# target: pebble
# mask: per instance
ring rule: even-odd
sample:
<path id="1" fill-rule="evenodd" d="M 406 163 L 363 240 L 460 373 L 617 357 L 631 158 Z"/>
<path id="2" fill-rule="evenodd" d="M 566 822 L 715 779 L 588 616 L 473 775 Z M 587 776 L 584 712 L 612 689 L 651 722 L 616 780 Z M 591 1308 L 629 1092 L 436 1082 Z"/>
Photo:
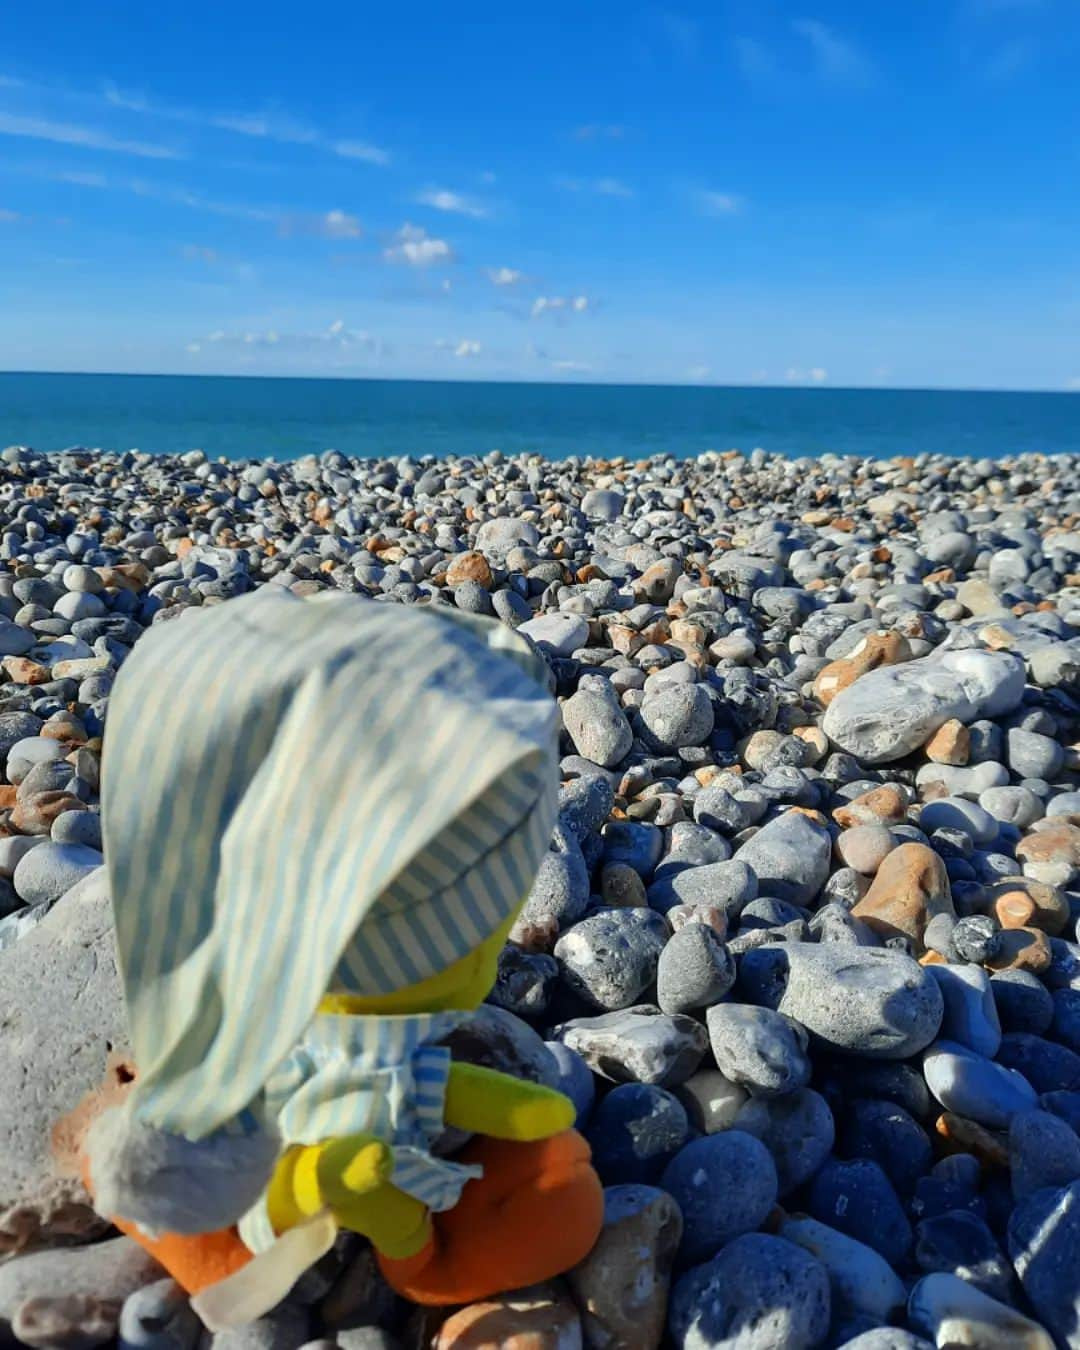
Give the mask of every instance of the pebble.
<path id="1" fill-rule="evenodd" d="M 729 1080 L 717 1069 L 705 1068 L 699 1070 L 674 1090 L 682 1102 L 695 1129 L 705 1134 L 712 1134 L 731 1127 L 748 1098 L 746 1090 Z"/>
<path id="2" fill-rule="evenodd" d="M 829 1276 L 833 1318 L 864 1315 L 878 1322 L 891 1322 L 902 1311 L 907 1297 L 905 1286 L 885 1259 L 873 1248 L 836 1229 L 805 1216 L 785 1217 L 777 1231 L 778 1236 L 797 1245 L 821 1262 Z"/>
<path id="3" fill-rule="evenodd" d="M 686 1145 L 666 1167 L 658 1184 L 675 1199 L 684 1219 L 679 1261 L 684 1265 L 705 1261 L 732 1239 L 758 1228 L 775 1205 L 778 1185 L 776 1171 L 767 1148 L 757 1138 L 736 1128 L 694 1140 Z"/>
<path id="4" fill-rule="evenodd" d="M 119 1350 L 195 1350 L 201 1336 L 202 1326 L 184 1290 L 171 1279 L 164 1279 L 144 1286 L 132 1293 L 125 1299 L 119 1318 Z"/>
<path id="5" fill-rule="evenodd" d="M 992 1231 L 984 1220 L 967 1209 L 956 1209 L 928 1217 L 916 1226 L 915 1260 L 920 1269 L 927 1273 L 949 1273 L 967 1281 L 989 1296 L 1007 1302 L 1013 1294 L 1013 1272 Z"/>
<path id="6" fill-rule="evenodd" d="M 787 811 L 765 825 L 736 852 L 734 861 L 746 864 L 755 874 L 760 892 L 797 904 L 806 905 L 816 898 L 828 876 L 833 841 L 827 831 L 801 812 Z"/>
<path id="7" fill-rule="evenodd" d="M 672 1295 L 670 1326 L 674 1346 L 682 1350 L 811 1350 L 824 1342 L 831 1316 L 830 1280 L 825 1266 L 796 1244 L 771 1235 L 754 1233 L 737 1238 L 710 1260 L 683 1274 L 676 1283 Z"/>
<path id="8" fill-rule="evenodd" d="M 655 1182 L 666 1166 L 689 1138 L 689 1124 L 685 1109 L 671 1093 L 657 1086 L 633 1083 L 620 1085 L 607 1093 L 592 1112 L 586 1132 L 596 1169 L 605 1185 Z"/>
<path id="9" fill-rule="evenodd" d="M 707 1048 L 707 1035 L 704 1028 L 688 1016 L 662 1014 L 658 1008 L 642 1005 L 592 1018 L 576 1019 L 551 1029 L 552 1038 L 575 1050 L 599 1076 L 613 1081 L 650 1083 L 670 1087 L 685 1081 L 699 1065 Z"/>
<path id="10" fill-rule="evenodd" d="M 605 1189 L 603 1228 L 591 1254 L 569 1274 L 570 1287 L 580 1311 L 584 1343 L 593 1350 L 657 1350 L 663 1339 L 672 1271 L 682 1235 L 682 1215 L 672 1196 L 658 1188 L 640 1185 L 616 1185 Z"/>
<path id="11" fill-rule="evenodd" d="M 987 1296 L 968 1281 L 946 1272 L 924 1276 L 912 1289 L 908 1301 L 908 1317 L 913 1327 L 924 1332 L 937 1347 L 961 1346 L 976 1347 L 980 1350 L 1054 1350 L 1054 1343 L 1043 1327 L 1009 1306 Z"/>
<path id="12" fill-rule="evenodd" d="M 943 964 L 928 966 L 929 975 L 937 982 L 944 998 L 944 1013 L 941 1029 L 941 1036 L 964 1046 L 987 1059 L 993 1059 L 1000 1047 L 1002 1032 L 990 980 L 985 971 L 974 965 Z"/>
<path id="13" fill-rule="evenodd" d="M 776 1168 L 779 1198 L 783 1198 L 807 1182 L 827 1159 L 835 1141 L 835 1127 L 832 1113 L 825 1099 L 816 1091 L 805 1088 L 781 1097 L 753 1097 L 740 1107 L 730 1122 L 735 1128 L 755 1136 L 768 1148 Z"/>
<path id="14" fill-rule="evenodd" d="M 629 752 L 633 743 L 633 733 L 613 687 L 608 680 L 598 676 L 583 677 L 576 692 L 562 705 L 563 722 L 578 754 L 606 768 L 615 767 Z"/>
<path id="15" fill-rule="evenodd" d="M 690 922 L 672 934 L 661 951 L 656 971 L 657 999 L 661 1011 L 667 1014 L 688 1013 L 704 1008 L 712 1009 L 730 990 L 736 979 L 735 961 L 714 930 L 706 924 Z"/>
<path id="16" fill-rule="evenodd" d="M 1040 1189 L 1023 1198 L 1008 1220 L 1008 1253 L 1024 1292 L 1036 1315 L 1062 1345 L 1075 1346 L 1080 1325 L 1080 1282 L 1077 1278 L 1076 1254 L 1080 1240 L 1080 1181 L 1059 1189 Z M 1048 1336 L 1044 1344 L 1052 1344 Z"/>
<path id="17" fill-rule="evenodd" d="M 1010 1122 L 1008 1143 L 1010 1176 L 1013 1196 L 1018 1201 L 1044 1187 L 1062 1188 L 1080 1179 L 1080 1137 L 1060 1118 L 1046 1111 L 1034 1110 L 1017 1113 Z"/>
<path id="18" fill-rule="evenodd" d="M 819 1169 L 810 1184 L 807 1204 L 809 1211 L 814 1218 L 871 1247 L 895 1267 L 904 1260 L 912 1244 L 912 1231 L 900 1200 L 886 1174 L 876 1161 L 865 1159 L 842 1161 L 832 1157 Z"/>
<path id="19" fill-rule="evenodd" d="M 944 1012 L 942 993 L 931 975 L 908 957 L 889 950 L 798 942 L 760 948 L 746 953 L 740 963 L 739 984 L 754 1001 L 776 1009 L 799 1023 L 826 1046 L 872 1058 L 905 1059 L 916 1053 L 936 1037 Z"/>
<path id="20" fill-rule="evenodd" d="M 531 1288 L 514 1291 L 471 1304 L 453 1313 L 443 1324 L 431 1343 L 431 1350 L 549 1350 L 581 1350 L 582 1342 L 580 1317 L 571 1299 L 556 1285 L 538 1285 Z"/>
<path id="21" fill-rule="evenodd" d="M 923 844 L 910 842 L 901 844 L 885 856 L 869 889 L 852 910 L 852 916 L 866 923 L 876 933 L 883 938 L 904 937 L 910 939 L 916 951 L 923 951 L 925 928 L 939 914 L 953 915 L 954 911 L 948 874 L 938 854 Z"/>
<path id="22" fill-rule="evenodd" d="M 807 1033 L 799 1023 L 769 1008 L 720 1003 L 708 1008 L 706 1020 L 712 1053 L 718 1067 L 725 1078 L 746 1088 L 752 1096 L 776 1097 L 797 1091 L 808 1084 L 811 1073 Z"/>
<path id="23" fill-rule="evenodd" d="M 992 1128 L 1005 1128 L 1017 1112 L 1033 1109 L 1037 1103 L 1037 1092 L 1030 1082 L 1020 1073 L 985 1057 L 955 1042 L 943 1040 L 934 1044 L 923 1056 L 923 1070 L 928 1088 L 943 1108 Z"/>
<path id="24" fill-rule="evenodd" d="M 568 987 L 599 1009 L 613 1011 L 632 1006 L 655 981 L 658 963 L 668 935 L 668 928 L 663 918 L 648 908 L 620 908 L 599 913 L 584 919 L 569 929 L 555 945 L 554 956 L 559 963 L 563 980 Z"/>
<path id="25" fill-rule="evenodd" d="M 734 920 L 758 894 L 757 874 L 743 861 L 733 859 L 729 861 L 709 862 L 668 871 L 654 880 L 648 891 L 648 904 L 666 915 L 676 905 L 708 906 L 720 909 L 729 920 Z"/>

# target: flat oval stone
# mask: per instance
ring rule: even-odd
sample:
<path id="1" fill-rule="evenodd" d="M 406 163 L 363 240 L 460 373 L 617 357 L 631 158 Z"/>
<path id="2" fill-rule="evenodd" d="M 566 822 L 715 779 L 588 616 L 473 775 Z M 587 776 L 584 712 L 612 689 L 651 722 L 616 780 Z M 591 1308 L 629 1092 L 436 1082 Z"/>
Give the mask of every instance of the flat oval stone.
<path id="1" fill-rule="evenodd" d="M 954 1042 L 943 1040 L 934 1044 L 923 1056 L 923 1070 L 927 1085 L 934 1096 L 945 1109 L 992 1128 L 1005 1128 L 1017 1112 L 1033 1109 L 1037 1104 L 1037 1094 L 1029 1082 L 1018 1072 L 1006 1068 Z"/>

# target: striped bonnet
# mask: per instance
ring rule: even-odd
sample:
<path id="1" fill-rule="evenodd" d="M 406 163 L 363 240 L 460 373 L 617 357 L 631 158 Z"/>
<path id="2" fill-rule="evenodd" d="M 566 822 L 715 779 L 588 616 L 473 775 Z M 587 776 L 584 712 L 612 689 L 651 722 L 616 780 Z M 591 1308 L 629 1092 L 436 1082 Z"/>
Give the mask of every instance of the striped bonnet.
<path id="1" fill-rule="evenodd" d="M 111 702 L 104 757 L 103 820 L 120 961 L 138 1077 L 128 1106 L 129 1119 L 194 1142 L 216 1133 L 257 1133 L 263 1088 L 276 1067 L 300 1040 L 328 989 L 380 996 L 425 980 L 469 953 L 513 912 L 528 891 L 549 839 L 556 808 L 556 718 L 542 661 L 507 628 L 448 608 L 409 608 L 330 591 L 306 601 L 274 587 L 154 627 L 124 664 Z"/>

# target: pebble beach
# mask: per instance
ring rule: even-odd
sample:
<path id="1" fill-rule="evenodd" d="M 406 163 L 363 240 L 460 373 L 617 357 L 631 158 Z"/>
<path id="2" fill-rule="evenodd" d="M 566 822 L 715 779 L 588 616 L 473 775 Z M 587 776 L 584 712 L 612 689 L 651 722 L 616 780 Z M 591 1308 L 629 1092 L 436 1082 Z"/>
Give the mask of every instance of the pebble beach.
<path id="1" fill-rule="evenodd" d="M 1054 1350 L 1080 1343 L 1080 455 L 796 459 L 754 451 L 637 460 L 511 455 L 358 459 L 334 452 L 287 461 L 8 447 L 0 462 L 0 1346 L 150 1350 L 918 1350 Z M 146 630 L 265 586 L 353 592 L 374 604 L 450 605 L 513 627 L 543 655 L 562 718 L 560 812 L 548 852 L 500 962 L 497 984 L 464 1038 L 481 1063 L 560 1088 L 572 1098 L 606 1193 L 604 1231 L 590 1256 L 562 1280 L 464 1308 L 421 1310 L 391 1294 L 361 1239 L 347 1235 L 269 1316 L 211 1336 L 161 1267 L 94 1214 L 60 1122 L 111 1073 L 121 1089 L 128 1047 L 98 817 L 102 743 L 114 676 Z"/>

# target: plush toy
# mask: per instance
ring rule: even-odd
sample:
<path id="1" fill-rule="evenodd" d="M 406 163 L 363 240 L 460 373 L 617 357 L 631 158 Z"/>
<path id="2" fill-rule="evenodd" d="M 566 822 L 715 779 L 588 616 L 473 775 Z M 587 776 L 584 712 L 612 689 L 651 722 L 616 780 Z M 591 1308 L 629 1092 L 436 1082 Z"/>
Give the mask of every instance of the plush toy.
<path id="1" fill-rule="evenodd" d="M 251 1320 L 279 1300 L 343 1227 L 370 1237 L 390 1285 L 420 1304 L 461 1303 L 550 1278 L 584 1258 L 601 1228 L 602 1194 L 568 1099 L 556 1091 L 452 1058 L 442 1041 L 480 1005 L 495 981 L 497 958 L 549 842 L 557 794 L 555 715 L 541 660 L 507 629 L 451 610 L 404 608 L 331 592 L 306 600 L 270 588 L 155 627 L 124 664 L 112 698 L 104 752 L 103 825 L 137 1078 L 123 1107 L 102 1114 L 89 1134 L 85 1172 L 98 1209 L 148 1248 L 189 1292 L 211 1327 Z M 452 1157 L 439 1144 L 448 1125 L 473 1137 Z"/>

